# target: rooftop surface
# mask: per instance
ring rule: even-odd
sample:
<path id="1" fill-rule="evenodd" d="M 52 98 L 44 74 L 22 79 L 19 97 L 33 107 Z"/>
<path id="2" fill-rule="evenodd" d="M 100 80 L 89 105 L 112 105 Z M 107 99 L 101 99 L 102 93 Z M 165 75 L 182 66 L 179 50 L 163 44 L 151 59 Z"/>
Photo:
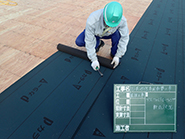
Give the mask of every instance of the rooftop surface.
<path id="1" fill-rule="evenodd" d="M 120 61 L 121 63 L 117 68 L 113 70 L 105 66 L 101 66 L 102 77 L 90 67 L 90 62 L 83 59 L 57 50 L 55 46 L 59 43 L 70 47 L 78 48 L 74 42 L 79 33 L 84 29 L 86 20 L 89 14 L 97 9 L 103 8 L 107 1 L 84 1 L 84 3 L 75 1 L 66 2 L 62 1 L 55 1 L 49 2 L 41 1 L 31 4 L 26 2 L 26 6 L 19 7 L 19 11 L 12 10 L 22 3 L 18 1 L 15 5 L 9 9 L 4 9 L 6 14 L 0 18 L 2 31 L 1 40 L 1 69 L 4 73 L 2 83 L 5 84 L 18 74 L 20 79 L 0 94 L 0 117 L 4 120 L 0 120 L 0 138 L 67 138 L 84 139 L 88 138 L 131 139 L 139 138 L 144 139 L 184 139 L 185 119 L 185 96 L 184 92 L 185 70 L 184 32 L 185 23 L 184 12 L 185 0 L 153 0 L 145 12 L 139 16 L 139 10 L 144 9 L 138 2 L 119 1 L 129 9 L 124 8 L 124 14 L 128 20 L 130 32 L 130 39 L 127 52 Z M 109 49 L 110 51 L 110 41 L 106 41 L 106 46 L 97 54 L 105 57 L 110 62 Z M 120 133 L 113 133 L 113 130 Z M 82 53 L 86 49 L 82 48 Z M 131 84 L 135 86 L 131 88 Z"/>
<path id="2" fill-rule="evenodd" d="M 7 0 L 0 0 L 0 93 L 2 92 L 12 84 L 23 76 L 35 67 L 53 54 L 57 51 L 56 47 L 58 43 L 60 43 L 76 48 L 75 41 L 76 37 L 82 32 L 85 27 L 86 21 L 91 12 L 103 8 L 110 0 L 44 0 L 28 0 L 24 1 L 20 0 L 16 0 L 11 2 Z M 124 9 L 123 13 L 127 20 L 130 33 L 131 32 L 145 11 L 152 0 L 118 0 L 122 5 Z M 110 40 L 105 41 L 106 44 L 103 50 L 99 51 L 98 55 L 109 58 L 110 44 Z"/>

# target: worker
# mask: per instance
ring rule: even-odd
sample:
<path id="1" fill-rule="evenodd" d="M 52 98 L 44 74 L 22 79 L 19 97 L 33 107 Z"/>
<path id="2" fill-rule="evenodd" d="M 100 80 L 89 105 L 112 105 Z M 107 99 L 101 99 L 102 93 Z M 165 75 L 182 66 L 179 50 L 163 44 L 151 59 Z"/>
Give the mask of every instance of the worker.
<path id="1" fill-rule="evenodd" d="M 75 42 L 77 46 L 81 46 L 79 47 L 85 46 L 87 51 L 87 55 L 88 57 L 91 61 L 91 66 L 95 71 L 100 69 L 100 64 L 97 57 L 96 52 L 98 52 L 100 48 L 104 46 L 104 42 L 100 39 L 111 39 L 112 45 L 110 54 L 113 59 L 112 58 L 111 64 L 113 64 L 113 68 L 115 68 L 119 65 L 120 59 L 125 53 L 127 49 L 127 45 L 129 40 L 129 32 L 126 18 L 122 15 L 123 13 L 123 9 L 120 3 L 114 1 L 109 3 L 102 9 L 98 10 L 91 13 L 86 22 L 86 26 L 84 30 L 77 38 Z"/>

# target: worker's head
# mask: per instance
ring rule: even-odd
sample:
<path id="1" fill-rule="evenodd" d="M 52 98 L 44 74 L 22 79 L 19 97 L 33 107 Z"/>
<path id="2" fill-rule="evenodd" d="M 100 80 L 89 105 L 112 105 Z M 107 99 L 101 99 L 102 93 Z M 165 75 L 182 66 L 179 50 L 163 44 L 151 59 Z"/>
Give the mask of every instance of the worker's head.
<path id="1" fill-rule="evenodd" d="M 120 22 L 122 18 L 123 10 L 123 9 L 120 3 L 114 1 L 109 3 L 104 7 L 104 8 L 103 14 L 104 20 L 107 26 L 108 25 L 110 27 L 116 27 Z"/>

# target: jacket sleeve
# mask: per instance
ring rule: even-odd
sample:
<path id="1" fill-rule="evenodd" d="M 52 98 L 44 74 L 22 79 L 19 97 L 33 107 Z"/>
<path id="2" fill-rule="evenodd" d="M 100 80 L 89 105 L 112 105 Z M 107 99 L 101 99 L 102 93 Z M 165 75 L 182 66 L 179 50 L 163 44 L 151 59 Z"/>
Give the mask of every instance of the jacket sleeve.
<path id="1" fill-rule="evenodd" d="M 97 60 L 96 51 L 95 53 L 96 49 L 95 51 L 96 42 L 96 38 L 94 34 L 95 30 L 93 27 L 93 25 L 88 25 L 90 24 L 86 23 L 85 34 L 85 46 L 87 51 L 87 55 L 88 57 L 91 61 L 92 62 L 96 60 Z"/>
<path id="2" fill-rule="evenodd" d="M 115 55 L 116 56 L 120 58 L 124 55 L 127 49 L 127 45 L 129 41 L 129 29 L 128 28 L 126 19 L 124 19 L 124 21 L 118 29 L 121 36 L 120 40 L 119 40 L 117 52 Z"/>

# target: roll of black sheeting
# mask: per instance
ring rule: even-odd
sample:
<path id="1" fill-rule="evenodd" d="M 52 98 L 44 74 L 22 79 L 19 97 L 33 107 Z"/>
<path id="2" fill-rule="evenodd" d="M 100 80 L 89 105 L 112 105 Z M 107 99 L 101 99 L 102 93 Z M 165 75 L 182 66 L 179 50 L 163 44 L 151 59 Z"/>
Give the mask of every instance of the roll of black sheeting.
<path id="1" fill-rule="evenodd" d="M 57 48 L 58 50 L 71 55 L 87 60 L 88 60 L 90 61 L 88 57 L 87 58 L 87 53 L 83 51 L 67 46 L 59 43 L 57 46 Z M 98 62 L 99 60 L 100 65 L 108 68 L 113 69 L 113 65 L 111 64 L 111 60 L 100 56 L 96 56 L 98 57 Z"/>

